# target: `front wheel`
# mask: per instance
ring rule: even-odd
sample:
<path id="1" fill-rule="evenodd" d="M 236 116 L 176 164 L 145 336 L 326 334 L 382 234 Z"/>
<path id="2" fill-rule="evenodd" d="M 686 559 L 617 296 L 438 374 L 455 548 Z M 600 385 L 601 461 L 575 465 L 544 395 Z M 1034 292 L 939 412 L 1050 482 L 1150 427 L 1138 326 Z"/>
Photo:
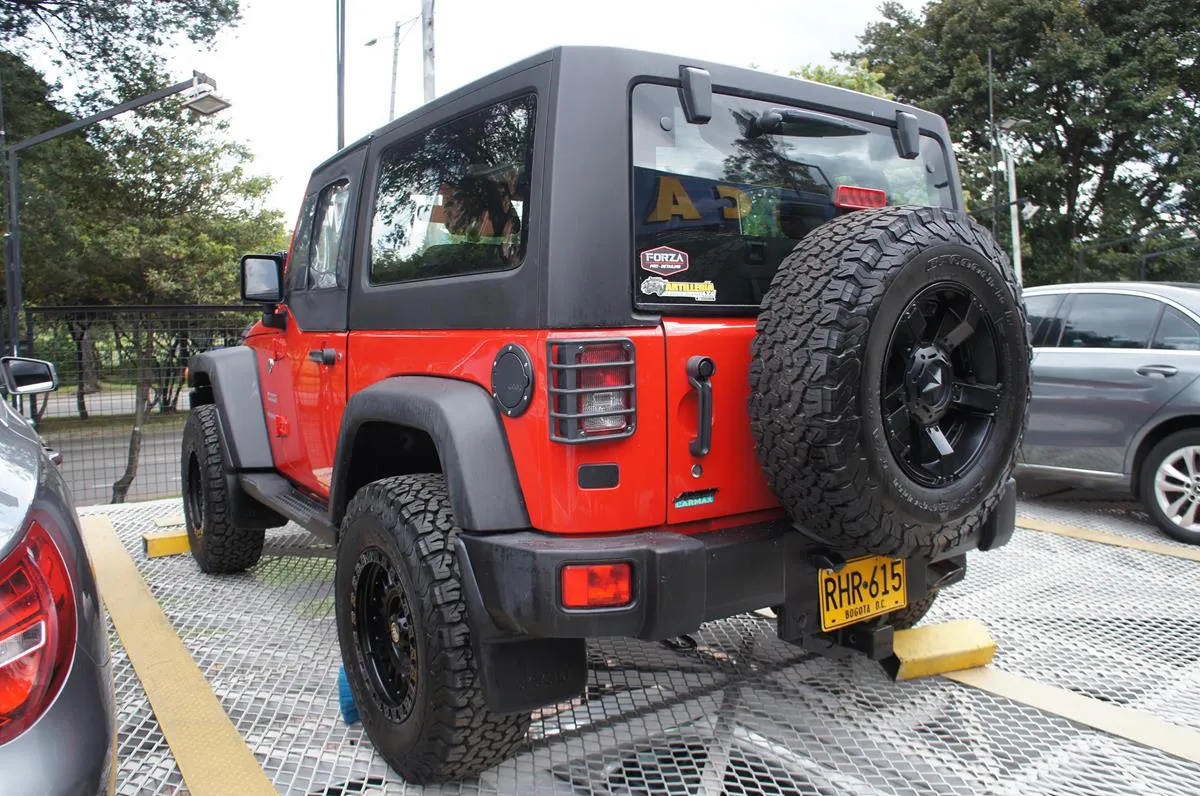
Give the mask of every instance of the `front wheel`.
<path id="1" fill-rule="evenodd" d="M 1186 430 L 1169 435 L 1153 447 L 1142 465 L 1139 478 L 1139 493 L 1146 508 L 1164 533 L 1181 542 L 1200 545 L 1200 430 Z"/>
<path id="2" fill-rule="evenodd" d="M 432 783 L 466 778 L 503 761 L 523 744 L 530 722 L 530 714 L 501 715 L 490 711 L 485 704 L 478 658 L 474 655 L 459 566 L 453 545 L 455 527 L 443 475 L 409 475 L 384 479 L 364 486 L 347 506 L 337 550 L 335 597 L 338 635 L 347 679 L 368 737 L 389 765 L 410 783 Z"/>

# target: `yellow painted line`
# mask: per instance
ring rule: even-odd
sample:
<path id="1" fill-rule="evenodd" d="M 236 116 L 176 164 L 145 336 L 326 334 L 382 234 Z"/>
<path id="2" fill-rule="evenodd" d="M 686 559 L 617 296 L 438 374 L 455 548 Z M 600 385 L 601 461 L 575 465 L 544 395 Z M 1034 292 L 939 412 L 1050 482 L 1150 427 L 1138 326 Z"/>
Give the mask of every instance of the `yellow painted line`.
<path id="1" fill-rule="evenodd" d="M 1023 517 L 1018 517 L 1016 523 L 1019 528 L 1055 534 L 1077 539 L 1133 549 L 1196 561 L 1200 561 L 1200 548 L 1193 549 L 1173 546 L 1136 538 L 1102 532 L 1074 526 Z"/>
<path id="2" fill-rule="evenodd" d="M 993 660 L 996 649 L 995 641 L 982 623 L 974 619 L 963 619 L 898 631 L 894 633 L 893 650 L 894 660 L 885 665 L 897 680 L 909 680 L 986 665 Z"/>
<path id="3" fill-rule="evenodd" d="M 189 791 L 196 796 L 277 794 L 273 786 L 227 715 L 194 661 L 176 634 L 121 543 L 107 515 L 93 515 L 82 519 L 84 536 L 98 578 L 101 594 L 121 641 L 143 687 Z"/>
<path id="4" fill-rule="evenodd" d="M 1190 762 L 1200 763 L 1200 732 L 1180 725 L 1165 721 L 1141 710 L 1117 705 L 986 666 L 942 675 L 948 679 L 974 687 L 1053 714 L 1061 717 L 1158 750 Z"/>
<path id="5" fill-rule="evenodd" d="M 145 556 L 150 558 L 163 556 L 183 554 L 189 552 L 190 546 L 186 531 L 175 531 L 171 532 L 142 534 L 143 552 Z"/>
<path id="6" fill-rule="evenodd" d="M 184 525 L 185 521 L 183 514 L 173 515 L 154 518 L 153 522 L 157 528 L 170 528 Z"/>

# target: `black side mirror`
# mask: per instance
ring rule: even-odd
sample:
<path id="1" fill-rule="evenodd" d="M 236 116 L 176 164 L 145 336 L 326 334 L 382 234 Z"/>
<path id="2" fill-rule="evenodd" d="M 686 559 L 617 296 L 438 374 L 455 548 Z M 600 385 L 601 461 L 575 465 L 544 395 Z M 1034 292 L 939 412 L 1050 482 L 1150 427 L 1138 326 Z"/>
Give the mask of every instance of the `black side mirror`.
<path id="1" fill-rule="evenodd" d="M 0 357 L 0 371 L 3 377 L 3 386 L 10 395 L 21 395 L 51 392 L 58 388 L 58 380 L 55 368 L 52 363 L 42 360 L 20 357 Z"/>
<path id="2" fill-rule="evenodd" d="M 241 293 L 243 300 L 271 304 L 277 304 L 282 300 L 283 258 L 276 254 L 257 255 L 246 255 L 241 258 Z"/>

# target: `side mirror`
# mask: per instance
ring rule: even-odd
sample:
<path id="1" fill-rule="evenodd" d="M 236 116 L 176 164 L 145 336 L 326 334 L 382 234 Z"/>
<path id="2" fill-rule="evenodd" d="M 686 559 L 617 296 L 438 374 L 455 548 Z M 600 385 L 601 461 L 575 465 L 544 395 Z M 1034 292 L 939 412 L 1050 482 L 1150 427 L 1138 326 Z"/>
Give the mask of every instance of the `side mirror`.
<path id="1" fill-rule="evenodd" d="M 282 299 L 283 258 L 277 255 L 246 255 L 241 258 L 241 292 L 243 300 L 271 304 L 278 304 Z"/>
<path id="2" fill-rule="evenodd" d="M 53 392 L 58 387 L 58 378 L 53 364 L 42 360 L 20 357 L 0 357 L 0 371 L 3 377 L 3 384 L 9 395 L 20 395 Z"/>

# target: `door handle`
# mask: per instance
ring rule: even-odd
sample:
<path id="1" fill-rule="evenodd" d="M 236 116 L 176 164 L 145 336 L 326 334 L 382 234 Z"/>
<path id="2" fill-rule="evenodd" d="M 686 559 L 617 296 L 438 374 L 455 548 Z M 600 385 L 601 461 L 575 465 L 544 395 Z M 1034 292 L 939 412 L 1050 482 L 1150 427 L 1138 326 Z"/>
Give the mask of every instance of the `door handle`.
<path id="1" fill-rule="evenodd" d="M 687 362 L 687 372 L 689 383 L 698 395 L 698 423 L 697 436 L 690 441 L 689 450 L 694 457 L 703 457 L 709 453 L 711 446 L 711 439 L 713 407 L 711 377 L 715 372 L 715 363 L 711 358 L 703 356 L 691 356 Z"/>
<path id="2" fill-rule="evenodd" d="M 330 366 L 334 365 L 337 361 L 337 351 L 333 348 L 312 349 L 308 354 L 309 359 L 321 365 Z"/>
<path id="3" fill-rule="evenodd" d="M 1136 369 L 1136 373 L 1145 376 L 1171 377 L 1178 373 L 1178 368 L 1170 365 L 1145 365 Z"/>

